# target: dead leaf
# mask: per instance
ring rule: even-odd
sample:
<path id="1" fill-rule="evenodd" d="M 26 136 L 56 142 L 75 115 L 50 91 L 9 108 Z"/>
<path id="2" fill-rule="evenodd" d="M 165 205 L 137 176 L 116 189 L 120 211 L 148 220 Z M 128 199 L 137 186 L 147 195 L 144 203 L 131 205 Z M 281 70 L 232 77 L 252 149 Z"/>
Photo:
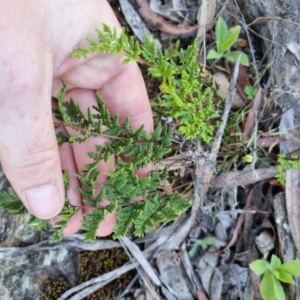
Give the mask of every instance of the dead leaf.
<path id="1" fill-rule="evenodd" d="M 214 74 L 213 77 L 218 85 L 219 85 L 219 88 L 218 93 L 221 98 L 226 98 L 228 93 L 229 87 L 229 82 L 227 78 L 223 73 L 219 72 L 218 72 Z M 236 93 L 235 92 L 233 101 L 232 106 L 233 109 L 237 109 L 245 106 L 245 104 L 241 97 Z"/>
<path id="2" fill-rule="evenodd" d="M 141 16 L 145 21 L 153 26 L 162 32 L 174 35 L 182 35 L 196 30 L 200 27 L 198 25 L 194 26 L 184 27 L 179 27 L 168 22 L 162 17 L 152 11 L 147 0 L 136 0 L 136 2 L 139 8 L 139 12 Z"/>
<path id="3" fill-rule="evenodd" d="M 166 286 L 166 287 L 170 288 L 169 293 L 171 292 L 179 299 L 193 300 L 193 297 L 189 290 L 188 285 L 186 281 L 186 277 L 181 267 L 182 266 L 177 266 L 173 264 L 172 259 L 172 251 L 166 251 L 158 255 L 156 262 L 160 275 L 161 280 Z M 167 292 L 164 289 L 163 292 Z"/>
<path id="4" fill-rule="evenodd" d="M 197 19 L 199 27 L 200 26 L 197 33 L 197 44 L 199 49 L 200 49 L 200 45 L 203 41 L 205 38 L 206 32 L 212 28 L 214 24 L 214 18 L 216 7 L 216 0 L 203 0 L 198 12 Z"/>
<path id="5" fill-rule="evenodd" d="M 146 25 L 140 17 L 139 15 L 133 7 L 128 0 L 119 0 L 120 5 L 123 13 L 128 24 L 140 41 L 144 41 L 144 36 L 145 34 L 153 39 L 153 37 Z M 161 45 L 159 41 L 157 40 L 156 39 L 157 48 L 160 49 Z"/>
<path id="6" fill-rule="evenodd" d="M 197 294 L 198 300 L 208 300 L 208 299 L 205 294 L 205 293 L 199 290 L 198 289 Z"/>
<path id="7" fill-rule="evenodd" d="M 238 42 L 236 43 L 238 47 L 245 48 L 249 46 L 248 41 L 246 39 L 240 38 L 236 41 Z"/>
<path id="8" fill-rule="evenodd" d="M 250 86 L 250 84 L 248 72 L 247 68 L 244 65 L 240 64 L 239 67 L 239 74 L 237 80 L 237 85 L 236 83 L 237 89 L 238 89 L 240 93 L 244 94 L 244 89 L 246 86 Z M 231 63 L 230 66 L 231 71 L 233 70 L 233 66 Z"/>
<path id="9" fill-rule="evenodd" d="M 209 295 L 211 300 L 217 300 L 221 299 L 222 289 L 223 284 L 224 282 L 223 275 L 219 269 L 220 268 L 216 268 L 212 277 L 210 287 L 210 291 Z"/>
<path id="10" fill-rule="evenodd" d="M 284 141 L 286 139 L 274 137 L 263 137 L 265 138 L 261 138 L 257 139 L 257 144 L 262 147 L 265 148 L 267 148 L 273 145 L 277 145 Z"/>
<path id="11" fill-rule="evenodd" d="M 252 22 L 246 25 L 249 26 L 247 27 L 256 25 L 261 24 L 263 24 L 273 20 L 277 21 L 281 21 L 297 25 L 299 24 L 296 22 L 294 22 L 286 18 L 285 19 L 278 17 L 259 17 L 257 18 Z"/>
<path id="12" fill-rule="evenodd" d="M 274 235 L 268 230 L 264 230 L 260 232 L 260 234 L 255 237 L 255 243 L 261 254 L 265 254 L 265 253 L 269 252 L 274 249 L 275 245 L 274 244 Z"/>
<path id="13" fill-rule="evenodd" d="M 300 61 L 300 46 L 297 42 L 293 41 L 290 41 L 287 46 L 289 51 L 295 56 L 298 61 L 299 63 Z"/>
<path id="14" fill-rule="evenodd" d="M 282 20 L 281 18 L 271 17 L 259 17 L 257 18 L 253 21 L 250 23 L 246 25 L 248 26 L 252 26 L 260 24 L 263 24 L 273 20 L 279 19 Z"/>
<path id="15" fill-rule="evenodd" d="M 246 123 L 244 127 L 244 131 L 243 135 L 244 139 L 245 139 L 249 138 L 250 134 L 252 131 L 255 125 L 255 115 L 259 108 L 261 104 L 262 100 L 262 90 L 260 87 L 252 103 L 252 109 L 249 113 L 247 117 Z"/>

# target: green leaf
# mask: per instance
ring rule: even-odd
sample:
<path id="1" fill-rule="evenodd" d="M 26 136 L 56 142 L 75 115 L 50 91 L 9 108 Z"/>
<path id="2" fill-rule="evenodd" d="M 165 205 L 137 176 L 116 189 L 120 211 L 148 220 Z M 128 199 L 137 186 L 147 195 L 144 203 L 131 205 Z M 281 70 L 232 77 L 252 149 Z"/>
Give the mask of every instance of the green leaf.
<path id="1" fill-rule="evenodd" d="M 279 276 L 279 272 L 275 269 L 271 269 L 271 272 L 272 276 L 276 277 L 277 279 Z"/>
<path id="2" fill-rule="evenodd" d="M 276 299 L 275 290 L 274 284 L 273 277 L 267 269 L 260 284 L 260 293 L 263 299 L 266 300 L 274 300 Z"/>
<path id="3" fill-rule="evenodd" d="M 216 241 L 214 238 L 210 237 L 205 237 L 202 239 L 203 243 L 205 243 L 207 246 L 214 245 Z"/>
<path id="4" fill-rule="evenodd" d="M 272 278 L 274 286 L 275 295 L 277 300 L 284 300 L 286 299 L 284 291 L 282 286 L 278 279 L 273 276 L 272 277 Z"/>
<path id="5" fill-rule="evenodd" d="M 142 53 L 143 57 L 146 61 L 151 63 L 152 62 L 155 60 L 157 46 L 156 45 L 156 41 L 152 39 L 146 34 L 144 36 L 144 50 Z"/>
<path id="6" fill-rule="evenodd" d="M 241 56 L 240 63 L 248 67 L 249 65 L 249 61 L 248 57 L 245 53 L 238 51 L 234 51 L 229 53 L 223 54 L 223 57 L 227 59 L 232 62 L 235 62 L 240 54 L 241 54 Z"/>
<path id="7" fill-rule="evenodd" d="M 273 254 L 271 258 L 270 266 L 272 270 L 273 268 L 274 270 L 279 268 L 281 265 L 281 261 L 277 256 Z"/>
<path id="8" fill-rule="evenodd" d="M 11 212 L 16 215 L 24 215 L 28 214 L 27 210 L 23 204 L 22 203 L 19 197 L 15 191 L 11 188 L 6 192 L 7 191 L 0 193 L 0 208 L 8 211 Z"/>
<path id="9" fill-rule="evenodd" d="M 253 155 L 246 155 L 243 157 L 243 161 L 247 163 L 252 163 L 254 158 Z"/>
<path id="10" fill-rule="evenodd" d="M 230 37 L 229 37 L 222 43 L 224 44 L 220 45 L 220 52 L 223 53 L 227 51 L 236 41 L 234 38 Z"/>
<path id="11" fill-rule="evenodd" d="M 158 124 L 155 129 L 151 136 L 151 140 L 152 139 L 155 141 L 159 141 L 161 137 L 162 125 L 163 124 L 159 123 Z"/>
<path id="12" fill-rule="evenodd" d="M 38 219 L 38 218 L 34 216 L 30 216 L 30 218 L 27 224 L 31 227 L 36 229 L 38 230 L 42 230 L 46 229 L 49 224 L 49 221 L 48 220 L 44 220 Z"/>
<path id="13" fill-rule="evenodd" d="M 257 260 L 249 264 L 250 269 L 257 275 L 261 275 L 266 272 L 267 268 L 268 268 L 268 264 L 266 260 L 264 260 L 260 259 L 262 260 Z"/>
<path id="14" fill-rule="evenodd" d="M 245 66 L 248 67 L 250 64 L 248 56 L 244 53 L 242 51 L 241 60 L 240 58 L 240 63 Z"/>
<path id="15" fill-rule="evenodd" d="M 63 171 L 63 178 L 64 186 L 67 192 L 70 188 L 70 179 L 69 175 L 68 170 L 64 170 L 66 171 Z"/>
<path id="16" fill-rule="evenodd" d="M 283 271 L 279 270 L 278 269 L 278 274 L 277 279 L 283 282 L 291 284 L 295 284 L 295 282 L 291 275 Z"/>
<path id="17" fill-rule="evenodd" d="M 196 240 L 196 241 L 188 253 L 189 257 L 194 257 L 196 253 L 196 251 L 200 246 L 204 249 L 207 249 L 207 247 L 214 244 L 216 240 L 210 237 L 205 237 L 202 239 Z"/>
<path id="18" fill-rule="evenodd" d="M 227 37 L 228 38 L 230 38 L 234 39 L 234 43 L 235 42 L 237 41 L 241 30 L 241 26 L 237 25 L 237 26 L 232 27 L 228 30 Z"/>
<path id="19" fill-rule="evenodd" d="M 246 96 L 247 100 L 253 100 L 257 93 L 257 88 L 255 88 L 251 86 L 245 86 L 244 91 L 244 92 Z"/>
<path id="20" fill-rule="evenodd" d="M 241 53 L 240 51 L 234 51 L 232 52 L 228 52 L 230 53 L 223 54 L 223 57 L 232 62 L 235 62 L 236 61 L 238 57 Z"/>
<path id="21" fill-rule="evenodd" d="M 227 25 L 225 21 L 222 17 L 219 17 L 219 18 L 216 25 L 215 29 L 215 33 L 217 42 L 217 49 L 219 53 L 221 53 L 223 52 L 220 47 L 220 45 L 221 47 L 227 38 L 228 34 L 227 27 Z"/>
<path id="22" fill-rule="evenodd" d="M 222 53 L 220 53 L 213 49 L 211 49 L 207 55 L 207 59 L 218 59 L 222 57 Z"/>
<path id="23" fill-rule="evenodd" d="M 300 276 L 300 260 L 291 260 L 281 265 L 278 269 L 279 271 L 283 271 L 290 274 L 294 276 Z"/>

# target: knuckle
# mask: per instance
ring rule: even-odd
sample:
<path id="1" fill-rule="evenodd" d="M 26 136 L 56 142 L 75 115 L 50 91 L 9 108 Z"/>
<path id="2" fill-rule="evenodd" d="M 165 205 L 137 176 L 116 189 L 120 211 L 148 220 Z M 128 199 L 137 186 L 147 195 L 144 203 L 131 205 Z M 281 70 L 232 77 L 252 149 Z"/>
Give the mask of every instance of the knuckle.
<path id="1" fill-rule="evenodd" d="M 35 178 L 42 180 L 41 176 L 44 176 L 44 180 L 50 177 L 53 173 L 55 169 L 59 164 L 59 160 L 58 156 L 53 149 L 48 149 L 35 152 L 31 153 L 25 157 L 21 159 L 16 159 L 12 164 L 7 166 L 10 170 L 9 173 L 15 177 L 19 177 L 23 180 L 27 178 L 29 180 Z"/>

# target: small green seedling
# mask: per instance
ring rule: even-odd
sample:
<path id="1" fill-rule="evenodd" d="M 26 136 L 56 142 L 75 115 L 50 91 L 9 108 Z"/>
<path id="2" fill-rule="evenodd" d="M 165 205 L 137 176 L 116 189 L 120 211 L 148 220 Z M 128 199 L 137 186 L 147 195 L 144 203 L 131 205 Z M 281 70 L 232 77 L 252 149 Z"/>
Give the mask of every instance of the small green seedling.
<path id="1" fill-rule="evenodd" d="M 205 238 L 201 239 L 196 240 L 196 241 L 188 253 L 189 257 L 194 257 L 198 248 L 201 247 L 205 250 L 210 246 L 215 244 L 215 242 L 214 238 L 210 237 L 203 237 Z"/>
<path id="2" fill-rule="evenodd" d="M 252 163 L 254 159 L 253 155 L 247 154 L 249 155 L 245 155 L 243 158 L 243 161 L 246 163 Z"/>
<path id="3" fill-rule="evenodd" d="M 256 95 L 258 90 L 252 86 L 247 86 L 244 88 L 244 92 L 246 96 L 247 100 L 253 100 Z"/>
<path id="4" fill-rule="evenodd" d="M 300 276 L 300 260 L 292 260 L 282 264 L 281 260 L 275 255 L 272 255 L 270 263 L 266 259 L 267 253 L 263 259 L 257 260 L 249 264 L 250 269 L 258 276 L 263 275 L 263 277 L 260 286 L 260 291 L 261 295 L 264 300 L 284 300 L 286 299 L 284 291 L 281 282 L 292 284 L 296 284 L 292 276 Z"/>
<path id="5" fill-rule="evenodd" d="M 246 54 L 240 51 L 236 51 L 228 52 L 231 47 L 238 39 L 240 33 L 241 27 L 238 25 L 228 29 L 226 23 L 222 17 L 220 17 L 217 22 L 215 30 L 216 40 L 217 49 L 211 49 L 207 55 L 207 59 L 217 59 L 224 58 L 232 62 L 235 62 L 241 53 L 240 63 L 243 65 L 249 66 L 249 60 Z"/>

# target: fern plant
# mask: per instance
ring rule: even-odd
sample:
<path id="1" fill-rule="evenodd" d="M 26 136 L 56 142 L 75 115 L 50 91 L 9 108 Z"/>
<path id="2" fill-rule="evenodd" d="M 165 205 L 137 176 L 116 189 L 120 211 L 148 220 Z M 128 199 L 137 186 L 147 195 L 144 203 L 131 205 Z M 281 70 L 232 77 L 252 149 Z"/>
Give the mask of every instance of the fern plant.
<path id="1" fill-rule="evenodd" d="M 95 150 L 86 154 L 93 160 L 90 164 L 84 165 L 84 170 L 79 174 L 75 174 L 80 182 L 79 192 L 82 196 L 84 205 L 88 205 L 95 208 L 91 213 L 84 214 L 84 219 L 81 227 L 85 241 L 95 240 L 97 229 L 107 214 L 117 211 L 117 221 L 114 231 L 113 237 L 118 238 L 125 235 L 132 228 L 135 236 L 142 236 L 148 227 L 153 227 L 155 223 L 172 221 L 178 218 L 191 204 L 176 193 L 166 195 L 158 190 L 161 180 L 166 178 L 168 173 L 164 170 L 150 173 L 148 176 L 141 178 L 134 174 L 134 170 L 147 166 L 150 162 L 157 162 L 169 151 L 173 133 L 164 125 L 158 124 L 153 133 L 149 135 L 142 126 L 136 131 L 131 128 L 128 119 L 120 125 L 118 115 L 112 118 L 106 108 L 103 100 L 97 95 L 97 106 L 93 106 L 93 113 L 90 107 L 85 114 L 72 98 L 69 102 L 64 101 L 66 90 L 65 84 L 55 101 L 58 108 L 53 110 L 57 119 L 63 121 L 63 124 L 76 130 L 77 135 L 70 135 L 58 126 L 56 126 L 58 144 L 61 145 L 66 142 L 73 144 L 78 142 L 83 143 L 90 137 L 103 135 L 110 140 L 105 146 L 95 145 Z M 60 220 L 53 229 L 55 232 L 52 241 L 56 242 L 60 240 L 70 218 L 77 213 L 79 207 L 72 206 L 66 198 L 66 203 L 62 211 L 59 215 Z M 0 194 L 0 207 L 16 214 L 23 214 L 27 213 L 21 202 L 14 191 L 10 191 Z M 96 181 L 100 173 L 99 165 L 102 160 L 107 162 L 112 155 L 116 155 L 115 171 L 108 173 L 106 184 L 102 185 L 100 192 L 96 192 Z M 45 228 L 47 221 L 41 220 L 31 216 L 29 224 L 39 229 Z M 66 190 L 69 186 L 68 173 L 64 171 L 64 179 Z M 105 198 L 111 202 L 105 208 L 99 207 Z M 144 199 L 138 203 L 132 200 L 140 195 Z M 129 161 L 122 160 L 120 154 L 125 154 Z"/>
<path id="2" fill-rule="evenodd" d="M 290 158 L 287 158 L 285 154 L 280 154 L 279 153 L 277 163 L 278 161 L 276 178 L 280 184 L 285 184 L 286 178 L 286 173 L 288 169 L 295 169 L 300 170 L 300 161 L 299 157 L 295 156 L 291 156 Z"/>
<path id="3" fill-rule="evenodd" d="M 197 47 L 195 42 L 190 45 L 186 50 L 172 51 L 167 50 L 157 51 L 156 42 L 145 35 L 144 44 L 141 44 L 132 37 L 128 37 L 123 29 L 119 36 L 115 30 L 103 24 L 103 31 L 97 30 L 99 42 L 88 39 L 90 46 L 88 49 L 82 48 L 77 49 L 71 56 L 77 58 L 86 57 L 90 54 L 96 52 L 115 54 L 122 53 L 125 57 L 124 64 L 134 61 L 147 65 L 150 75 L 161 80 L 160 88 L 162 95 L 159 101 L 159 108 L 162 115 L 168 115 L 179 121 L 179 125 L 178 130 L 188 139 L 199 137 L 206 143 L 210 142 L 214 134 L 214 130 L 218 124 L 218 106 L 222 104 L 211 79 L 203 67 L 196 61 Z"/>
<path id="4" fill-rule="evenodd" d="M 103 221 L 107 214 L 117 211 L 117 220 L 113 233 L 113 238 L 118 238 L 129 232 L 141 237 L 148 227 L 152 227 L 157 223 L 165 223 L 175 220 L 192 204 L 176 193 L 162 193 L 158 188 L 161 182 L 167 178 L 167 170 L 152 172 L 146 177 L 141 178 L 136 175 L 134 170 L 147 166 L 150 162 L 157 162 L 171 150 L 172 132 L 166 125 L 158 124 L 152 134 L 148 134 L 142 126 L 137 130 L 132 130 L 128 118 L 124 123 L 120 124 L 118 115 L 111 117 L 102 99 L 96 94 L 97 105 L 83 112 L 73 99 L 65 102 L 66 87 L 63 83 L 63 88 L 57 97 L 52 100 L 57 104 L 53 112 L 56 118 L 63 124 L 76 130 L 76 135 L 70 135 L 58 125 L 55 126 L 58 145 L 67 142 L 71 144 L 84 142 L 91 137 L 104 136 L 110 141 L 104 145 L 95 145 L 94 151 L 87 153 L 92 162 L 86 165 L 80 174 L 68 174 L 67 169 L 63 175 L 67 191 L 69 183 L 69 176 L 76 176 L 80 183 L 78 190 L 83 199 L 83 204 L 95 208 L 91 213 L 85 214 L 82 223 L 82 230 L 85 241 L 90 241 L 95 239 L 99 224 Z M 105 53 L 116 54 L 121 53 L 125 56 L 124 63 L 135 61 L 146 64 L 150 73 L 153 77 L 161 79 L 160 87 L 162 94 L 158 101 L 159 108 L 163 115 L 170 115 L 179 121 L 179 131 L 188 139 L 200 137 L 203 142 L 209 143 L 212 138 L 218 123 L 218 106 L 221 102 L 217 95 L 212 79 L 206 74 L 204 68 L 196 62 L 196 55 L 197 49 L 195 44 L 190 45 L 186 50 L 172 51 L 157 51 L 155 42 L 146 37 L 143 46 L 131 37 L 127 37 L 124 30 L 118 35 L 116 30 L 104 25 L 102 31 L 97 30 L 99 42 L 88 40 L 91 46 L 87 49 L 78 49 L 70 56 L 75 57 L 85 57 L 91 53 L 98 51 Z M 59 241 L 71 217 L 78 212 L 79 207 L 73 207 L 66 198 L 64 207 L 59 216 L 60 220 L 53 229 L 54 231 L 53 242 Z M 0 207 L 16 214 L 29 214 L 13 190 L 0 194 Z M 113 154 L 116 158 L 113 172 L 107 174 L 106 184 L 102 185 L 100 191 L 95 184 L 100 173 L 99 166 L 101 161 L 108 161 Z M 34 228 L 43 229 L 49 223 L 31 216 L 29 222 Z M 105 198 L 109 203 L 104 209 L 101 205 Z M 140 195 L 143 200 L 138 202 L 133 200 Z"/>

